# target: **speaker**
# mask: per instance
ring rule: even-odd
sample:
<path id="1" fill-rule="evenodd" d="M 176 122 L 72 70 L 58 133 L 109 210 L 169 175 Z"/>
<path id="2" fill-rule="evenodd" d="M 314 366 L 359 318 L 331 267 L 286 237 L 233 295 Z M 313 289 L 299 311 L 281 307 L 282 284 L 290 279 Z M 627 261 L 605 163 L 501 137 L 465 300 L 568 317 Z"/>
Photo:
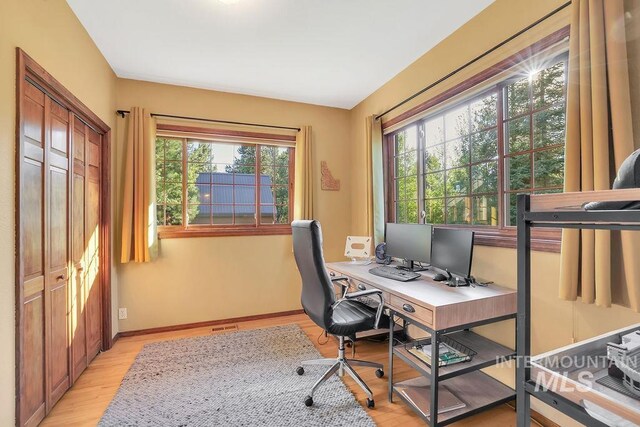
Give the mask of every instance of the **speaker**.
<path id="1" fill-rule="evenodd" d="M 391 261 L 391 257 L 387 256 L 386 253 L 386 243 L 382 243 L 378 244 L 375 249 L 376 262 L 379 264 L 383 264 L 388 265 Z"/>

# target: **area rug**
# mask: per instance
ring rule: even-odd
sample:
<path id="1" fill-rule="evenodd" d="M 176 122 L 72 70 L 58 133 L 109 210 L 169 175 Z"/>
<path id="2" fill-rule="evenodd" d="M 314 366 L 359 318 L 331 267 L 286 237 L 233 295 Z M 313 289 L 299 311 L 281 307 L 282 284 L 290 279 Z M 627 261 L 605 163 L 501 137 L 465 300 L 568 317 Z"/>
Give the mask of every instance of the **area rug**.
<path id="1" fill-rule="evenodd" d="M 296 375 L 295 369 L 301 361 L 322 357 L 303 331 L 296 324 L 276 327 L 154 343 L 145 345 L 124 378 L 116 395 L 101 419 L 100 426 L 328 426 L 376 426 L 373 421 L 338 377 L 331 378 L 314 394 L 314 406 L 306 407 L 303 402 L 310 389 L 327 367 L 307 366 L 303 376 Z"/>

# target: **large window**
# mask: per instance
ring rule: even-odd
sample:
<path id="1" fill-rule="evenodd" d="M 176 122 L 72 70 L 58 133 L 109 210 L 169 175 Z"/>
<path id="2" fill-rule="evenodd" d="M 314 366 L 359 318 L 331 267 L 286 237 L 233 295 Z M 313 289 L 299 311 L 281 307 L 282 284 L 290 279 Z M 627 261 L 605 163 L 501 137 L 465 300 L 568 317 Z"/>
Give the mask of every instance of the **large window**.
<path id="1" fill-rule="evenodd" d="M 539 69 L 518 73 L 473 95 L 392 133 L 387 139 L 389 168 L 388 192 L 388 219 L 393 222 L 442 224 L 473 227 L 490 234 L 500 230 L 511 232 L 510 227 L 515 225 L 516 195 L 520 193 L 545 193 L 562 191 L 564 167 L 565 101 L 566 93 L 566 55 L 552 59 Z"/>
<path id="2" fill-rule="evenodd" d="M 217 234 L 277 234 L 289 231 L 292 217 L 293 171 L 294 148 L 273 145 L 240 144 L 183 138 L 159 137 L 156 141 L 156 180 L 157 222 L 162 236 L 166 237 L 176 232 L 185 232 L 178 235 Z"/>

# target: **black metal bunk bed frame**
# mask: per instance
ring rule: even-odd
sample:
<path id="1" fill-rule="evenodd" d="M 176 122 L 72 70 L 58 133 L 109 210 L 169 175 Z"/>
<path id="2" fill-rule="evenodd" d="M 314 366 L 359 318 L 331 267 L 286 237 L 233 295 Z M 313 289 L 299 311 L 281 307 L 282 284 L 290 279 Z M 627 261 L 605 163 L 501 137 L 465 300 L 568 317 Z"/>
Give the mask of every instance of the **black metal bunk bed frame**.
<path id="1" fill-rule="evenodd" d="M 519 194 L 517 201 L 517 259 L 518 271 L 517 275 L 518 305 L 516 328 L 517 365 L 516 370 L 517 422 L 519 427 L 528 427 L 530 423 L 530 396 L 535 397 L 584 425 L 601 427 L 607 425 L 590 416 L 583 407 L 554 392 L 544 389 L 531 378 L 530 358 L 531 354 L 531 229 L 540 227 L 551 228 L 595 229 L 606 230 L 640 230 L 640 210 L 587 211 L 574 207 L 554 209 L 531 210 L 531 196 L 527 194 Z"/>

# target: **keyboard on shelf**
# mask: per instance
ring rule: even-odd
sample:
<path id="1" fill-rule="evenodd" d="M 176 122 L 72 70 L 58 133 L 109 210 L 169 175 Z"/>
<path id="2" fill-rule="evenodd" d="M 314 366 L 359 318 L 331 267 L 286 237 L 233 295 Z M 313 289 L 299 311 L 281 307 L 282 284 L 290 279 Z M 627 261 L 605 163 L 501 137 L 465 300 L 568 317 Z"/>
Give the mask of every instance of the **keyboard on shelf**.
<path id="1" fill-rule="evenodd" d="M 410 271 L 398 269 L 396 267 L 386 266 L 379 266 L 381 267 L 376 267 L 369 270 L 369 273 L 381 277 L 404 282 L 413 280 L 422 276 L 418 273 Z"/>

